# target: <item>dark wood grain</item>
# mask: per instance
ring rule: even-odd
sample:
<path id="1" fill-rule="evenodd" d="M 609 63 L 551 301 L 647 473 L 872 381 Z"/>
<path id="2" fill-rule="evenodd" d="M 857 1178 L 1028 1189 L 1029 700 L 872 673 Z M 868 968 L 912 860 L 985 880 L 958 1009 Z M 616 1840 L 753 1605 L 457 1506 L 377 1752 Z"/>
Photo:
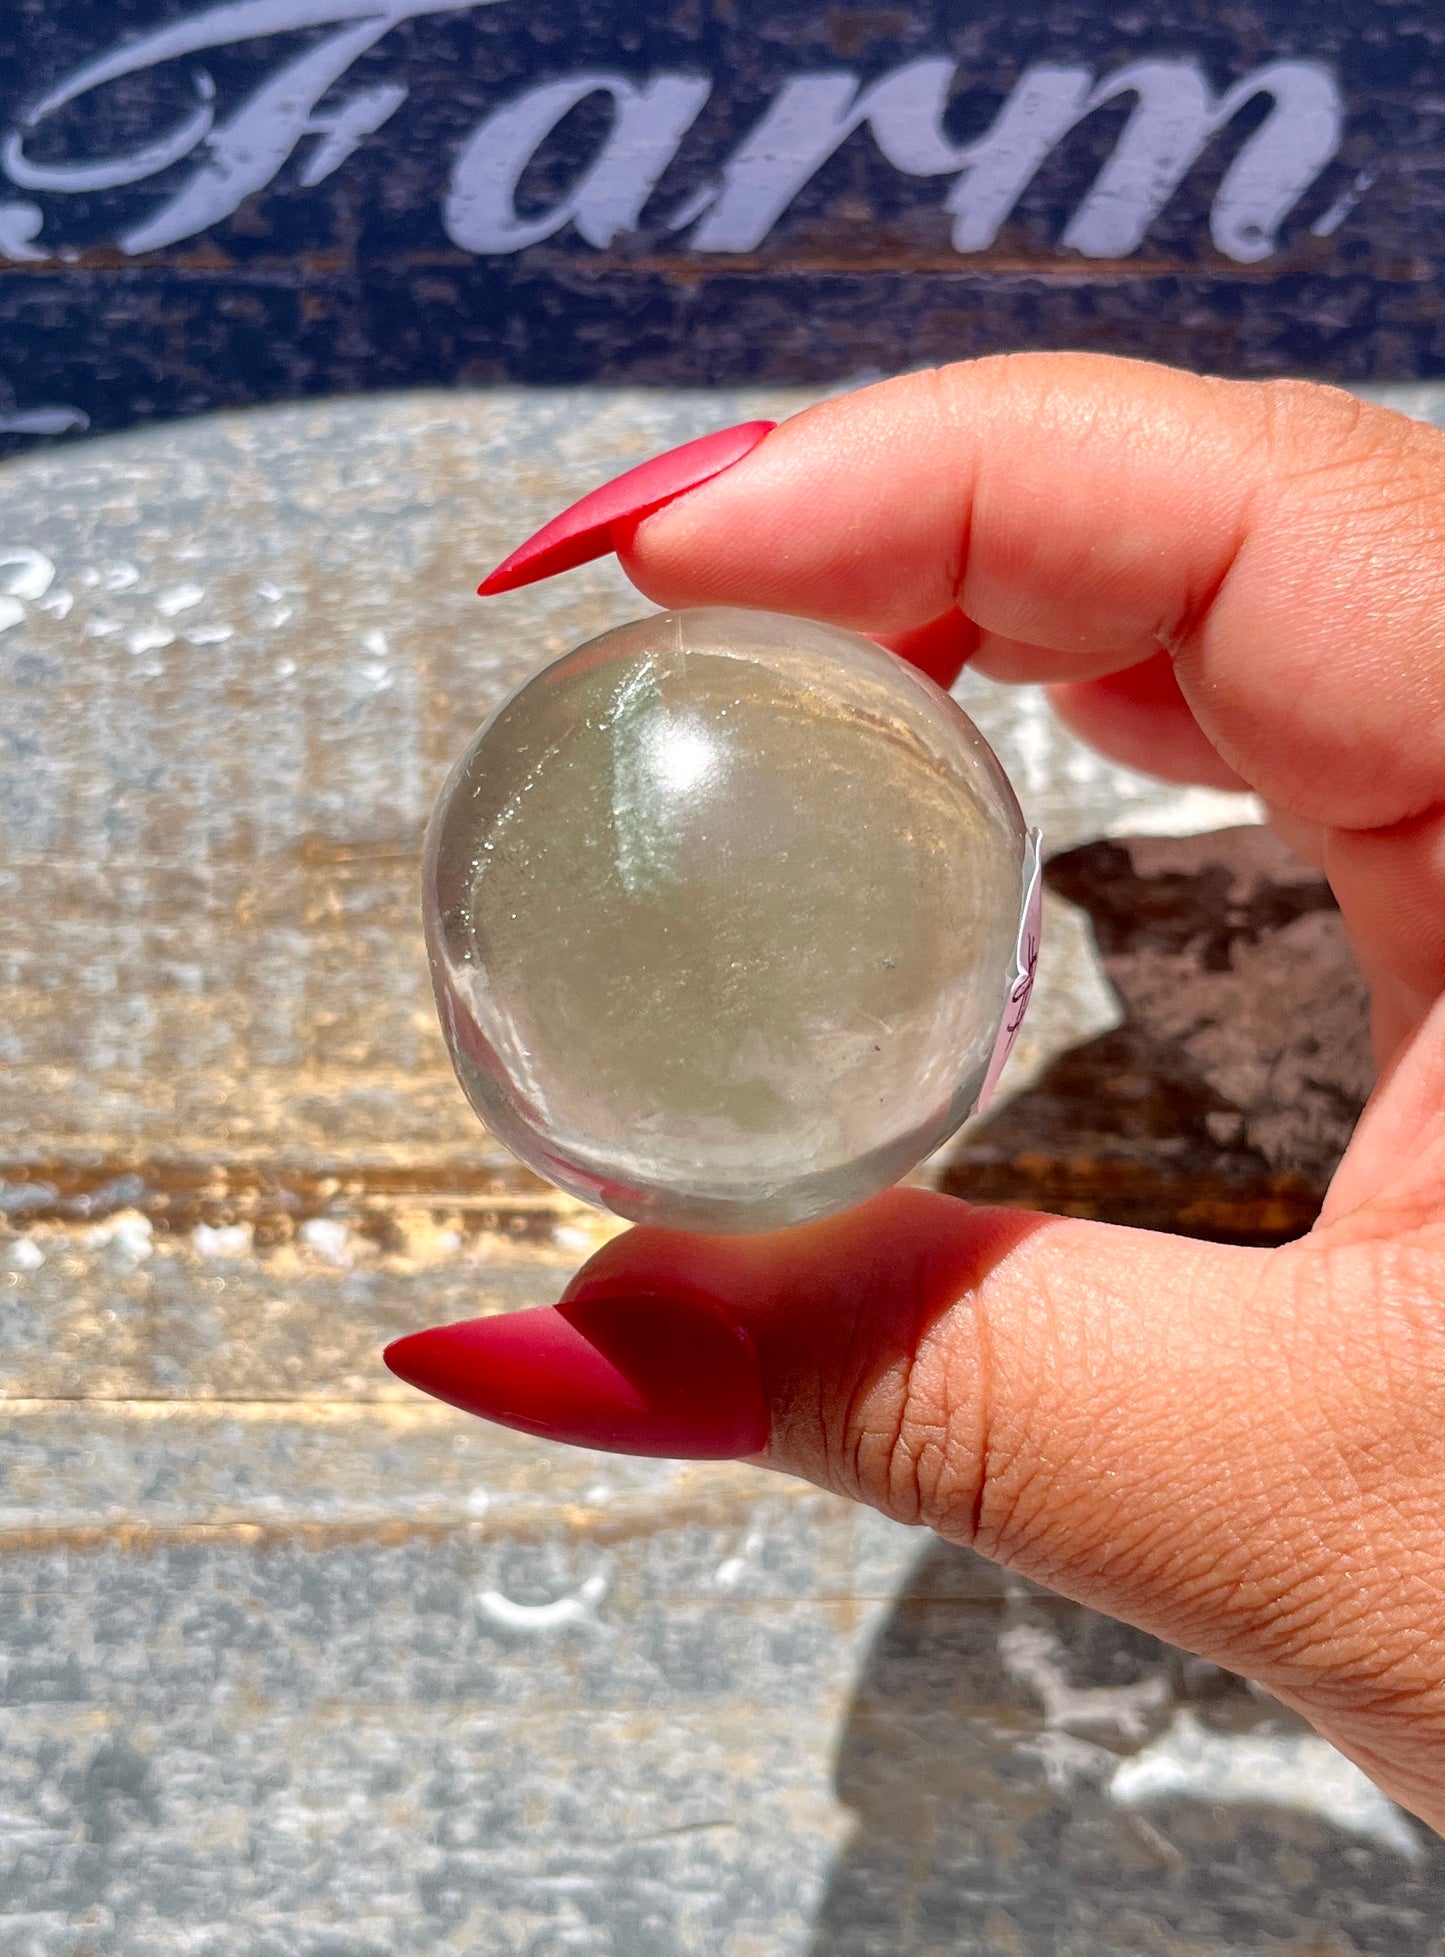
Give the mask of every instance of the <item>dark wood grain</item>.
<path id="1" fill-rule="evenodd" d="M 260 0 L 177 55 L 165 35 L 209 16 L 198 0 L 13 0 L 0 19 L 0 114 L 12 137 L 10 190 L 0 197 L 0 424 L 10 442 L 247 402 L 394 386 L 625 381 L 655 385 L 809 383 L 1014 347 L 1084 346 L 1244 374 L 1305 372 L 1363 381 L 1441 372 L 1445 57 L 1427 0 L 1252 0 L 1234 8 L 1041 0 L 958 9 L 938 0 L 859 6 L 827 0 L 678 0 L 666 6 L 437 0 L 390 24 L 356 0 L 304 12 L 300 0 Z M 938 104 L 851 127 L 846 100 L 799 110 L 754 174 L 755 238 L 734 222 L 711 240 L 702 207 L 791 89 L 870 91 L 928 61 L 947 71 Z M 574 82 L 579 99 L 497 153 L 490 229 L 451 203 L 479 130 Z M 1010 190 L 989 200 L 965 153 L 1060 82 L 1077 75 L 1078 103 L 1023 162 L 1028 137 L 1011 137 Z M 1276 98 L 1228 91 L 1283 72 L 1296 76 L 1275 158 L 1319 154 L 1262 220 L 1246 217 L 1238 172 L 1260 187 L 1258 133 Z M 660 83 L 701 91 L 656 154 L 623 129 L 609 150 L 619 97 Z M 141 48 L 124 78 L 81 89 L 94 63 Z M 192 143 L 162 168 L 143 157 L 184 127 Z M 1317 82 L 1338 125 L 1321 139 Z"/>

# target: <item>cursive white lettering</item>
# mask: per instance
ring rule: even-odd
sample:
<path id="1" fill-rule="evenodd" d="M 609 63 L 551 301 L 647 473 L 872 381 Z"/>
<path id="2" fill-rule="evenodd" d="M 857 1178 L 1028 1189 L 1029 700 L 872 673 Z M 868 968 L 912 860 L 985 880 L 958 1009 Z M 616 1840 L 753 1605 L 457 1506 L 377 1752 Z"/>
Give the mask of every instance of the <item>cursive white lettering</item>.
<path id="1" fill-rule="evenodd" d="M 958 148 L 943 136 L 940 123 L 955 65 L 946 59 L 924 59 L 904 65 L 866 89 L 848 72 L 794 78 L 785 84 L 778 97 L 726 165 L 717 194 L 689 240 L 696 250 L 739 253 L 756 250 L 801 189 L 854 131 L 867 125 L 885 158 L 906 174 L 927 175 L 957 171 L 963 158 Z"/>
<path id="2" fill-rule="evenodd" d="M 1216 99 L 1198 64 L 1187 61 L 1145 61 L 1130 64 L 1102 82 L 1089 97 L 1085 113 L 1128 92 L 1139 98 L 1122 135 L 1064 233 L 1062 242 L 1087 256 L 1118 257 L 1138 250 L 1146 231 L 1209 142 L 1249 102 L 1264 94 L 1272 99 L 1270 112 L 1232 160 L 1212 204 L 1210 233 L 1218 251 L 1239 262 L 1257 262 L 1274 252 L 1279 225 L 1338 151 L 1343 133 L 1343 107 L 1333 75 L 1322 63 L 1282 60 L 1252 72 Z"/>
<path id="3" fill-rule="evenodd" d="M 949 191 L 944 207 L 954 216 L 952 242 L 956 250 L 967 254 L 988 249 L 1049 153 L 1086 113 L 1093 76 L 1089 69 L 1038 64 L 1026 70 L 987 133 L 967 146 L 967 164 Z"/>
<path id="4" fill-rule="evenodd" d="M 14 183 L 23 188 L 79 193 L 127 186 L 157 174 L 187 156 L 210 130 L 214 117 L 214 88 L 209 75 L 196 76 L 196 87 L 200 100 L 197 109 L 169 134 L 124 155 L 83 163 L 46 164 L 33 162 L 25 155 L 22 132 L 16 130 L 8 135 L 3 150 L 4 169 Z M 34 127 L 44 110 L 34 113 L 27 127 Z"/>
<path id="5" fill-rule="evenodd" d="M 952 144 L 941 129 L 954 69 L 950 62 L 927 60 L 907 64 L 865 91 L 846 73 L 794 78 L 729 161 L 715 196 L 689 205 L 686 218 L 704 213 L 689 242 L 699 251 L 755 251 L 800 190 L 854 131 L 867 125 L 885 158 L 911 176 L 957 173 L 944 204 L 954 217 L 952 243 L 962 253 L 987 250 L 1050 152 L 1087 115 L 1127 92 L 1139 97 L 1122 137 L 1065 231 L 1063 243 L 1087 256 L 1119 257 L 1133 252 L 1207 144 L 1248 102 L 1263 94 L 1273 97 L 1273 110 L 1232 161 L 1211 208 L 1211 234 L 1217 249 L 1241 263 L 1272 254 L 1279 225 L 1340 148 L 1344 109 L 1329 69 L 1312 62 L 1277 62 L 1248 75 L 1216 100 L 1196 62 L 1156 60 L 1132 63 L 1096 85 L 1088 68 L 1037 64 L 1026 70 L 987 133 L 970 143 Z"/>
<path id="6" fill-rule="evenodd" d="M 330 115 L 317 115 L 317 103 L 357 57 L 403 19 L 472 9 L 498 0 L 233 0 L 167 26 L 84 65 L 35 104 L 3 149 L 5 172 L 21 187 L 74 193 L 135 184 L 186 158 L 208 137 L 206 161 L 191 182 L 149 219 L 121 236 L 121 249 L 131 253 L 154 249 L 194 235 L 232 214 L 246 197 L 270 183 L 304 135 L 323 138 L 307 174 L 317 183 L 398 106 L 406 91 L 389 86 L 363 91 Z M 127 155 L 60 164 L 37 164 L 24 153 L 24 134 L 85 95 L 115 80 L 191 54 L 268 35 L 345 22 L 356 24 L 307 51 L 254 93 L 227 125 L 215 128 L 212 80 L 204 73 L 197 78 L 200 106 L 167 135 Z"/>
<path id="7" fill-rule="evenodd" d="M 849 69 L 791 76 L 722 166 L 670 219 L 698 254 L 756 252 L 803 189 L 854 134 L 866 129 L 881 155 L 904 176 L 949 178 L 942 200 L 958 253 L 989 250 L 1047 158 L 1089 115 L 1126 96 L 1135 98 L 1121 135 L 1066 223 L 1060 243 L 1090 259 L 1133 254 L 1203 152 L 1249 103 L 1266 97 L 1269 109 L 1232 157 L 1210 207 L 1210 234 L 1217 252 L 1242 264 L 1267 259 L 1278 249 L 1279 229 L 1341 149 L 1345 109 L 1336 77 L 1326 63 L 1294 58 L 1266 62 L 1216 95 L 1198 62 L 1183 58 L 1134 60 L 1100 79 L 1089 67 L 1038 62 L 1026 68 L 985 132 L 956 142 L 944 123 L 957 66 L 940 55 L 912 60 L 865 84 Z M 226 0 L 87 61 L 40 99 L 0 146 L 5 172 L 21 189 L 64 196 L 133 187 L 185 164 L 190 174 L 117 238 L 127 254 L 156 250 L 209 230 L 274 181 L 299 150 L 296 180 L 306 190 L 328 179 L 406 101 L 406 87 L 390 81 L 338 92 L 349 69 L 402 20 L 469 11 L 499 0 Z M 599 251 L 641 224 L 643 211 L 712 92 L 708 78 L 671 72 L 638 81 L 610 71 L 548 80 L 493 109 L 460 148 L 444 200 L 443 223 L 454 244 L 479 256 L 515 253 L 572 227 Z M 194 74 L 195 103 L 171 128 L 122 153 L 38 160 L 30 144 L 40 127 L 95 89 L 194 54 L 303 29 L 325 29 L 220 120 L 210 75 Z M 573 108 L 598 93 L 611 99 L 611 124 L 574 183 L 544 211 L 519 211 L 516 198 L 529 164 Z M 38 203 L 0 201 L 0 255 L 14 262 L 46 258 Z M 1313 227 L 1328 236 L 1374 179 L 1367 170 Z"/>
<path id="8" fill-rule="evenodd" d="M 372 19 L 332 35 L 289 64 L 245 101 L 234 117 L 211 134 L 206 161 L 182 190 L 149 219 L 121 235 L 121 248 L 131 254 L 157 249 L 202 232 L 234 213 L 245 199 L 272 181 L 304 135 L 322 136 L 312 169 L 355 136 L 358 104 L 355 97 L 332 119 L 317 115 L 316 104 L 362 53 L 389 31 L 393 21 Z M 375 106 L 374 98 L 361 102 L 362 120 Z M 394 110 L 402 96 L 392 95 L 389 106 Z"/>
<path id="9" fill-rule="evenodd" d="M 18 201 L 0 204 L 0 256 L 13 262 L 43 262 L 49 255 L 33 243 L 41 231 L 43 215 L 39 205 Z"/>
<path id="10" fill-rule="evenodd" d="M 588 244 L 605 249 L 620 232 L 636 227 L 644 204 L 711 92 L 707 79 L 665 74 L 639 86 L 618 75 L 593 74 L 539 86 L 493 114 L 480 125 L 457 159 L 444 208 L 444 225 L 451 240 L 462 248 L 480 254 L 511 252 L 544 240 L 572 222 Z M 522 217 L 515 208 L 515 194 L 525 168 L 544 140 L 577 105 L 598 92 L 610 95 L 614 109 L 612 125 L 596 158 L 562 199 L 538 216 Z"/>

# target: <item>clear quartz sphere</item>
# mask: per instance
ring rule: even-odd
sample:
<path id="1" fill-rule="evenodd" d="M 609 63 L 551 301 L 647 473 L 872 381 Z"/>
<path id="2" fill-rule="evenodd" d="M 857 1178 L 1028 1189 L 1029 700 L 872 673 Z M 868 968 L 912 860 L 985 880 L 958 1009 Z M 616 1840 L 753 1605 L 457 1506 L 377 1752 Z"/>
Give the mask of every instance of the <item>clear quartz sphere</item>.
<path id="1" fill-rule="evenodd" d="M 1014 973 L 1026 833 L 1015 796 L 991 750 L 959 706 L 927 678 L 862 636 L 797 618 L 719 607 L 655 615 L 607 632 L 543 668 L 490 716 L 445 783 L 429 827 L 424 868 L 426 931 L 439 1010 L 457 1074 L 477 1114 L 519 1157 L 562 1187 L 631 1219 L 708 1232 L 767 1230 L 842 1210 L 887 1187 L 944 1140 L 970 1111 L 986 1076 Z"/>

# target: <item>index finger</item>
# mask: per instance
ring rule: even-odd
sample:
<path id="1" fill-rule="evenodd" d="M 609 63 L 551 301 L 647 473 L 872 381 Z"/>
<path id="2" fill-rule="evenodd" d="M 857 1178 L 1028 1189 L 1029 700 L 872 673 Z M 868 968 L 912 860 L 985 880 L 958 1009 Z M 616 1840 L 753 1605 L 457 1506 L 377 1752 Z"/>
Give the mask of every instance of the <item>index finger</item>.
<path id="1" fill-rule="evenodd" d="M 1225 383 L 1145 363 L 1081 355 L 1024 355 L 967 363 L 886 383 L 826 403 L 784 424 L 730 471 L 641 522 L 621 555 L 638 586 L 663 604 L 732 603 L 806 614 L 881 636 L 909 633 L 956 606 L 988 635 L 1013 642 L 1013 672 L 1026 678 L 1029 646 L 1048 679 L 1122 670 L 1167 649 L 1194 716 L 1229 767 L 1273 803 L 1307 821 L 1353 830 L 1409 822 L 1445 793 L 1445 664 L 1438 644 L 1445 583 L 1445 436 L 1336 390 L 1296 383 Z"/>

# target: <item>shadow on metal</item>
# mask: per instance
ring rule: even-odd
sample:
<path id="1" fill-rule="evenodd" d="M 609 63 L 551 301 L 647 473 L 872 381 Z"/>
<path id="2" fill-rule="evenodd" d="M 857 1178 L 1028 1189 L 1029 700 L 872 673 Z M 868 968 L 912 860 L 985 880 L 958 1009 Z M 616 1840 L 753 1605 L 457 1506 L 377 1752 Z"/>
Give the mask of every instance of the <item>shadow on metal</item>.
<path id="1" fill-rule="evenodd" d="M 817 1918 L 810 1957 L 938 1957 L 967 1950 L 1030 1957 L 1115 1957 L 1122 1952 L 1217 1957 L 1220 1951 L 1418 1957 L 1438 1951 L 1439 1897 L 1445 1890 L 1445 1846 L 1402 1813 L 1300 1721 L 1243 1681 L 1127 1627 L 1004 1575 L 970 1552 L 937 1542 L 921 1558 L 865 1662 L 837 1754 L 836 1792 L 857 1818 L 852 1838 L 835 1866 Z"/>

